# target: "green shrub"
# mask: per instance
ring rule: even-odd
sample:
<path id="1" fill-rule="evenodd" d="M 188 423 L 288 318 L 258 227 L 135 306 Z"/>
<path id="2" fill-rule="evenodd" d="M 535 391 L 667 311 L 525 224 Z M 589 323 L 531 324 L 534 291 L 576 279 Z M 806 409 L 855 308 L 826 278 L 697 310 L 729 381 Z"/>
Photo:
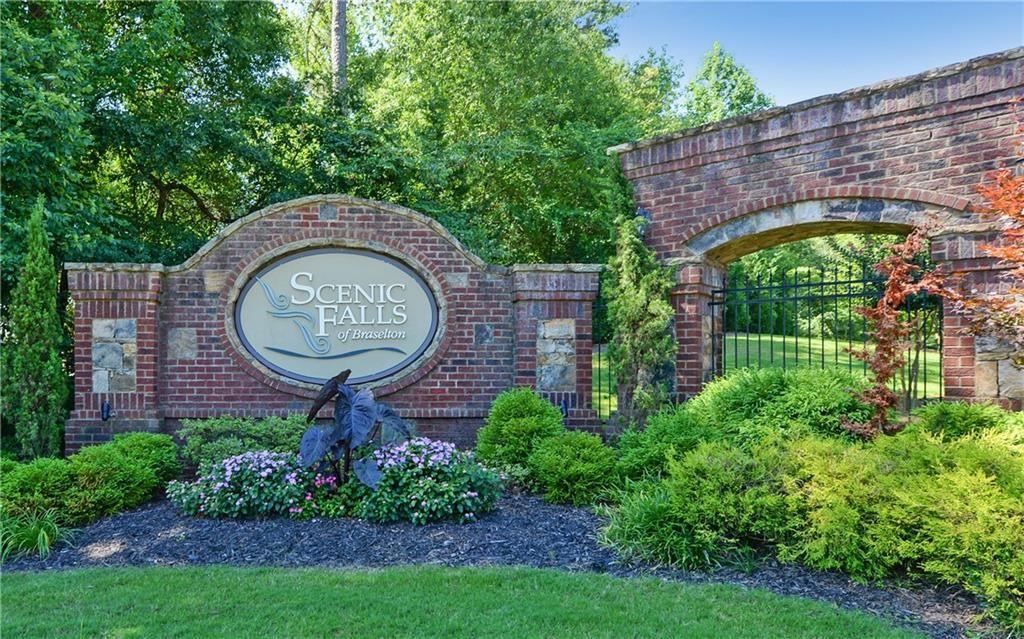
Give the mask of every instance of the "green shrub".
<path id="1" fill-rule="evenodd" d="M 501 481 L 496 473 L 478 464 L 470 454 L 458 451 L 453 444 L 424 438 L 415 438 L 400 444 L 384 446 L 373 453 L 382 471 L 382 477 L 377 488 L 364 498 L 361 515 L 368 520 L 378 522 L 407 521 L 418 525 L 440 520 L 473 521 L 480 515 L 492 509 L 501 495 Z"/>
<path id="2" fill-rule="evenodd" d="M 143 464 L 152 469 L 161 483 L 165 483 L 178 477 L 182 471 L 182 466 L 178 458 L 178 448 L 171 437 L 167 435 L 141 432 L 117 434 L 110 445 L 130 459 Z"/>
<path id="3" fill-rule="evenodd" d="M 914 411 L 914 415 L 918 418 L 921 427 L 929 432 L 953 439 L 969 434 L 996 427 L 1005 423 L 1009 416 L 1007 412 L 992 404 L 957 402 L 934 402 L 926 405 Z"/>
<path id="4" fill-rule="evenodd" d="M 64 525 L 64 519 L 56 509 L 46 509 L 44 510 L 32 510 L 22 514 L 12 515 L 0 510 L 0 561 L 28 554 L 35 554 L 43 558 L 49 555 L 55 545 L 71 536 L 71 530 Z"/>
<path id="5" fill-rule="evenodd" d="M 1021 495 L 1024 460 L 1018 433 L 1008 429 L 990 429 L 949 442 L 920 428 L 910 428 L 899 434 L 864 444 L 820 437 L 762 443 L 752 448 L 723 442 L 706 443 L 668 463 L 668 476 L 658 483 L 638 482 L 620 496 L 618 508 L 613 509 L 603 537 L 627 555 L 687 567 L 698 567 L 767 547 L 775 547 L 782 561 L 798 561 L 813 568 L 842 571 L 863 582 L 907 574 L 946 584 L 956 584 L 980 596 L 994 616 L 1017 631 L 1024 628 L 1024 505 Z"/>
<path id="6" fill-rule="evenodd" d="M 775 428 L 784 427 L 793 431 L 792 435 L 802 434 L 801 428 L 809 434 L 836 436 L 853 438 L 841 425 L 844 418 L 854 422 L 867 421 L 873 409 L 855 396 L 868 386 L 864 376 L 839 369 L 794 369 L 785 374 L 785 387 L 779 395 L 766 401 L 755 420 L 761 424 L 767 424 Z"/>
<path id="7" fill-rule="evenodd" d="M 19 462 L 8 458 L 0 458 L 0 478 L 2 475 L 12 471 L 19 466 Z"/>
<path id="8" fill-rule="evenodd" d="M 707 384 L 699 394 L 687 403 L 687 409 L 695 420 L 702 424 L 714 426 L 729 436 L 735 436 L 743 422 L 758 416 L 766 405 L 783 393 L 788 388 L 788 377 L 785 370 L 767 368 L 765 369 L 740 369 Z"/>
<path id="9" fill-rule="evenodd" d="M 529 388 L 507 390 L 496 398 L 484 426 L 477 433 L 477 457 L 484 463 L 499 465 L 525 465 L 537 442 L 543 439 L 564 432 L 561 411 Z"/>
<path id="10" fill-rule="evenodd" d="M 528 466 L 532 475 L 543 488 L 546 500 L 555 503 L 571 503 L 575 505 L 592 504 L 607 493 L 614 485 L 616 478 L 616 455 L 614 450 L 604 444 L 597 435 L 580 432 L 568 432 L 540 440 L 528 460 Z"/>
<path id="11" fill-rule="evenodd" d="M 619 507 L 612 511 L 605 537 L 629 555 L 688 568 L 704 567 L 758 550 L 766 546 L 787 542 L 801 521 L 799 508 L 794 508 L 782 489 L 783 453 L 776 446 L 764 446 L 752 452 L 724 442 L 708 442 L 683 455 L 669 458 L 667 478 L 656 485 L 641 482 L 642 489 L 637 495 L 621 495 Z"/>
<path id="12" fill-rule="evenodd" d="M 86 447 L 68 459 L 75 484 L 67 497 L 67 516 L 72 524 L 81 524 L 128 509 L 136 507 L 150 500 L 159 483 L 156 473 L 146 462 L 131 459 L 111 444 Z"/>
<path id="13" fill-rule="evenodd" d="M 308 426 L 304 415 L 293 414 L 286 417 L 269 417 L 258 420 L 247 418 L 227 416 L 201 420 L 185 420 L 177 434 L 185 442 L 182 452 L 185 458 L 200 466 L 218 462 L 246 452 L 266 451 L 275 452 L 293 452 L 298 450 L 299 443 Z"/>
<path id="14" fill-rule="evenodd" d="M 1002 444 L 998 434 L 984 432 L 948 443 L 921 428 L 911 428 L 895 436 L 881 438 L 867 445 L 845 446 L 835 441 L 809 440 L 792 443 L 787 488 L 806 508 L 806 522 L 795 541 L 781 550 L 782 559 L 797 560 L 816 568 L 841 570 L 863 581 L 908 572 L 944 583 L 957 584 L 985 599 L 994 615 L 1015 629 L 1024 628 L 1024 574 L 1020 558 L 1024 557 L 1024 502 L 1020 497 L 1024 460 L 1019 449 Z"/>
<path id="15" fill-rule="evenodd" d="M 868 418 L 872 409 L 854 396 L 866 387 L 865 377 L 840 369 L 796 369 L 788 371 L 777 369 L 741 369 L 706 385 L 704 390 L 684 407 L 695 422 L 709 429 L 716 428 L 728 439 L 753 445 L 766 438 L 772 439 L 780 435 L 794 439 L 814 434 L 852 438 L 841 426 L 844 419 L 855 421 Z"/>
<path id="16" fill-rule="evenodd" d="M 676 454 L 681 454 L 693 449 L 702 442 L 719 440 L 723 435 L 717 427 L 694 419 L 692 412 L 685 405 L 681 405 L 665 409 L 649 418 L 646 427 L 642 430 L 628 430 L 623 433 L 619 441 L 619 452 L 618 469 L 623 476 L 637 479 L 647 475 L 657 476 L 664 473 L 669 451 L 674 450 Z"/>
<path id="17" fill-rule="evenodd" d="M 74 484 L 74 478 L 68 460 L 56 458 L 38 458 L 30 462 L 16 465 L 10 470 L 0 475 L 0 503 L 5 514 L 12 516 L 28 515 L 33 512 L 52 510 L 63 512 L 66 506 L 67 497 Z"/>

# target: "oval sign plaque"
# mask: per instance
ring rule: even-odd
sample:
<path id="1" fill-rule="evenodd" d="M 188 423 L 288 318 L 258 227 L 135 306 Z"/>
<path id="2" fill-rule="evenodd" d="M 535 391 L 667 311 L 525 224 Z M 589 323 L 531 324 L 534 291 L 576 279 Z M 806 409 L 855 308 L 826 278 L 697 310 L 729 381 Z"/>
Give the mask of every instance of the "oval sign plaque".
<path id="1" fill-rule="evenodd" d="M 390 376 L 413 363 L 431 344 L 438 329 L 438 306 L 430 287 L 414 270 L 397 260 L 369 251 L 339 248 L 304 250 L 274 262 L 255 273 L 243 287 L 235 305 L 235 329 L 245 349 L 260 362 L 281 375 L 304 382 L 321 383 L 347 367 L 353 371 L 348 383 L 370 382 Z"/>

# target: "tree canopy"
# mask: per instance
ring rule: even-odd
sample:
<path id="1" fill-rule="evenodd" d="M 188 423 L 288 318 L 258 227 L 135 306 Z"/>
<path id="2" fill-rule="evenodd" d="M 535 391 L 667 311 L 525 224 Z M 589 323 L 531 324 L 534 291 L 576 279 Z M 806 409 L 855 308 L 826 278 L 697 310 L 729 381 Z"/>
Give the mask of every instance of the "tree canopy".
<path id="1" fill-rule="evenodd" d="M 330 91 L 330 3 L 317 0 L 274 2 L 183 1 L 78 3 L 14 0 L 0 4 L 2 39 L 2 202 L 0 208 L 4 305 L 24 259 L 27 221 L 38 196 L 43 196 L 56 260 L 180 262 L 222 225 L 271 203 L 317 192 L 338 192 L 401 203 L 436 217 L 482 256 L 493 261 L 605 261 L 614 249 L 614 219 L 632 210 L 630 191 L 607 147 L 711 118 L 726 117 L 770 104 L 743 69 L 717 47 L 682 96 L 682 68 L 663 53 L 653 52 L 630 63 L 609 54 L 616 37 L 612 21 L 627 8 L 609 0 L 562 2 L 470 2 L 466 0 L 348 3 L 347 86 L 340 96 Z"/>

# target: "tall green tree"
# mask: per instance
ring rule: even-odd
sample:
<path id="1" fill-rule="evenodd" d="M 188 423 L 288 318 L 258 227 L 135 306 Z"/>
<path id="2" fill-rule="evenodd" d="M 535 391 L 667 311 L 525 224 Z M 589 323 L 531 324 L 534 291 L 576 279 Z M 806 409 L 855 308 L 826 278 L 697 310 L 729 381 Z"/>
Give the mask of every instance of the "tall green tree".
<path id="1" fill-rule="evenodd" d="M 374 77 L 364 89 L 366 106 L 374 121 L 393 123 L 402 153 L 418 159 L 420 202 L 406 202 L 433 211 L 447 225 L 491 258 L 500 261 L 602 261 L 611 252 L 614 218 L 630 209 L 630 197 L 615 162 L 606 155 L 606 147 L 678 125 L 671 112 L 677 70 L 662 56 L 653 55 L 632 66 L 607 55 L 614 38 L 609 22 L 624 9 L 621 5 L 603 0 L 571 2 L 436 2 L 422 1 L 362 5 L 364 29 L 378 36 Z"/>
<path id="2" fill-rule="evenodd" d="M 711 50 L 705 56 L 699 69 L 685 89 L 683 111 L 684 124 L 689 127 L 699 126 L 729 118 L 748 114 L 771 107 L 774 103 L 771 98 L 757 87 L 756 82 L 746 68 L 736 62 L 733 56 L 724 50 L 716 41 Z"/>
<path id="3" fill-rule="evenodd" d="M 287 23 L 272 2 L 82 2 L 12 0 L 0 4 L 3 56 L 2 124 L 3 264 L 5 290 L 11 290 L 25 252 L 25 226 L 36 195 L 46 195 L 56 253 L 60 260 L 124 260 L 176 262 L 188 256 L 221 225 L 269 203 L 309 192 L 312 158 L 301 144 L 324 130 L 321 113 L 307 109 L 304 87 L 287 73 Z"/>
<path id="4" fill-rule="evenodd" d="M 61 345 L 63 340 L 61 316 L 58 310 L 58 278 L 45 225 L 43 199 L 39 197 L 28 222 L 27 237 L 27 252 L 21 274 L 12 296 L 9 321 L 0 358 L 3 381 L 1 398 L 4 419 L 14 423 L 15 435 L 22 458 L 60 455 L 66 401 L 69 390 L 61 356 Z"/>
<path id="5" fill-rule="evenodd" d="M 660 264 L 652 250 L 645 245 L 643 237 L 647 222 L 643 217 L 619 218 L 616 251 L 606 272 L 604 287 L 608 302 L 608 316 L 613 333 L 609 351 L 611 367 L 616 379 L 619 412 L 628 418 L 643 422 L 647 414 L 667 399 L 677 343 L 670 329 L 674 311 L 669 301 L 669 294 L 674 282 L 674 270 Z"/>

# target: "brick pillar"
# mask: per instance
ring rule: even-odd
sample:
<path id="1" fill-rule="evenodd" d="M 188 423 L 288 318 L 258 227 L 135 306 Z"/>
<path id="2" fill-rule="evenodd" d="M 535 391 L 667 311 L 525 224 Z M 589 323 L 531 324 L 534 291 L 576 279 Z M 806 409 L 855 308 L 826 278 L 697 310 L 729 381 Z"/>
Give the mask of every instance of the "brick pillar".
<path id="1" fill-rule="evenodd" d="M 1020 409 L 1024 398 L 1024 370 L 1013 366 L 1011 359 L 1013 353 L 1007 345 L 986 337 L 975 337 L 966 331 L 970 324 L 970 318 L 949 309 L 947 304 L 943 314 L 943 355 L 942 364 L 945 398 L 957 399 L 993 401 L 1009 408 Z M 1001 274 L 1008 268 L 986 255 L 981 247 L 986 244 L 995 244 L 998 240 L 997 234 L 992 232 L 948 233 L 932 237 L 931 252 L 933 261 L 960 277 L 964 288 L 982 295 L 1006 296 L 1012 283 Z"/>
<path id="2" fill-rule="evenodd" d="M 74 304 L 74 357 L 75 361 L 74 408 L 66 424 L 65 451 L 69 455 L 85 445 L 109 440 L 115 433 L 138 430 L 158 430 L 161 424 L 158 402 L 158 313 L 163 273 L 162 265 L 146 264 L 67 264 L 69 291 Z M 106 421 L 101 420 L 101 408 L 104 401 L 109 402 L 113 415 Z"/>
<path id="3" fill-rule="evenodd" d="M 713 377 L 715 370 L 715 357 L 721 354 L 721 343 L 713 344 L 713 336 L 721 334 L 721 308 L 710 306 L 712 290 L 724 287 L 726 266 L 709 261 L 679 264 L 677 275 L 677 283 L 671 293 L 671 302 L 675 310 L 675 330 L 678 346 L 676 365 L 676 395 L 679 400 L 687 399 L 698 393 L 706 382 Z"/>
<path id="4" fill-rule="evenodd" d="M 516 386 L 528 386 L 536 389 L 556 405 L 568 407 L 568 421 L 570 426 L 598 428 L 598 418 L 592 407 L 592 320 L 593 304 L 598 292 L 600 265 L 570 264 L 550 265 L 517 265 L 513 267 L 513 311 L 515 330 L 514 382 Z"/>

